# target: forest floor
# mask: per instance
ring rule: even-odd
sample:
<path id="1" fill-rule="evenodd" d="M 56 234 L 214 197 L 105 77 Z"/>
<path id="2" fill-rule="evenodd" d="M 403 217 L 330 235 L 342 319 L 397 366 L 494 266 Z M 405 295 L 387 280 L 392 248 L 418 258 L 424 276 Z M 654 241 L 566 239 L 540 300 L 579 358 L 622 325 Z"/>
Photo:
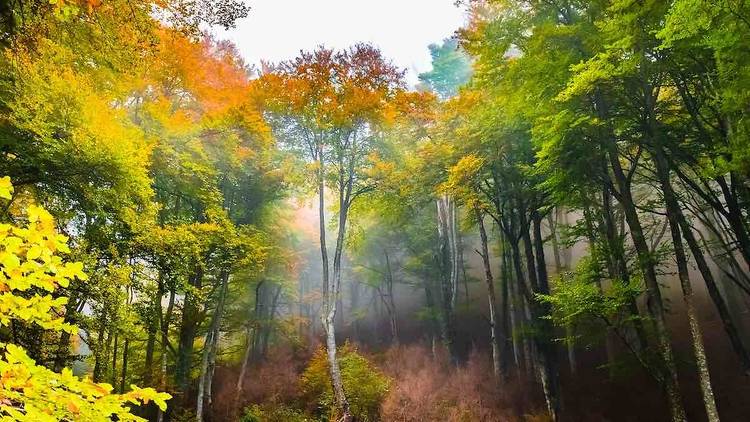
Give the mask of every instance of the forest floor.
<path id="1" fill-rule="evenodd" d="M 458 367 L 451 365 L 444 353 L 438 351 L 436 356 L 427 345 L 415 345 L 393 346 L 384 351 L 365 354 L 391 381 L 387 394 L 381 405 L 380 414 L 381 421 L 544 421 L 548 421 L 541 396 L 529 393 L 534 388 L 524 388 L 525 384 L 516 377 L 500 382 L 494 379 L 491 363 L 485 353 L 478 352 L 472 353 L 464 364 Z M 246 378 L 244 391 L 239 401 L 235 401 L 237 368 L 226 367 L 217 369 L 215 403 L 211 420 L 236 420 L 243 410 L 254 404 L 268 407 L 286 407 L 293 406 L 313 413 L 316 405 L 307 400 L 300 382 L 300 377 L 312 355 L 312 350 L 287 347 L 278 347 L 270 352 L 266 360 L 253 366 Z"/>

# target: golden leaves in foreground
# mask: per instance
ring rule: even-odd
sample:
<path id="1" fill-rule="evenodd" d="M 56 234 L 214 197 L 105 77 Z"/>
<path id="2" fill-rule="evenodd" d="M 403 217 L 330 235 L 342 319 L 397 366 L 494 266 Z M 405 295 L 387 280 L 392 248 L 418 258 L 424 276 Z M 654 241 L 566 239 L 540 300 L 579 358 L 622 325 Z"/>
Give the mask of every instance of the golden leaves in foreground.
<path id="1" fill-rule="evenodd" d="M 68 297 L 52 295 L 59 286 L 65 287 L 75 279 L 84 280 L 88 279 L 81 262 L 65 262 L 58 254 L 70 252 L 67 237 L 56 232 L 53 217 L 42 207 L 31 205 L 26 208 L 26 223 L 24 227 L 8 224 L 0 224 L 0 325 L 7 326 L 14 321 L 36 324 L 45 329 L 75 333 L 76 327 L 66 323 L 61 315 L 62 308 L 68 301 Z M 131 414 L 129 404 L 145 404 L 152 401 L 164 410 L 171 395 L 148 388 L 143 389 L 133 386 L 126 394 L 111 394 L 112 386 L 77 377 L 67 368 L 57 373 L 35 363 L 21 346 L 13 344 L 0 344 L 4 353 L 0 363 L 0 421 L 32 421 L 37 422 L 67 420 L 84 421 L 110 420 L 114 416 L 121 421 L 140 421 L 144 419 Z M 0 198 L 11 199 L 13 188 L 9 178 L 4 176 L 0 181 Z"/>

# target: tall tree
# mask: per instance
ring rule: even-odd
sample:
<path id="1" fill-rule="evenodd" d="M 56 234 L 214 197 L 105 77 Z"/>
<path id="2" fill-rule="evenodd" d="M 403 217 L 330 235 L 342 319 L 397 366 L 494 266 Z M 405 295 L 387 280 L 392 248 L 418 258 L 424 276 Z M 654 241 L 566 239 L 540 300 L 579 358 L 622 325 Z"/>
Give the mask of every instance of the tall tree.
<path id="1" fill-rule="evenodd" d="M 338 410 L 344 420 L 352 420 L 349 405 L 343 386 L 339 364 L 336 354 L 335 320 L 341 287 L 342 264 L 349 211 L 356 198 L 374 189 L 366 172 L 370 165 L 369 156 L 377 147 L 379 127 L 386 123 L 392 113 L 391 102 L 403 87 L 402 72 L 382 57 L 380 51 L 370 45 L 358 44 L 348 49 L 338 52 L 321 47 L 310 53 L 305 53 L 291 61 L 281 63 L 263 77 L 270 86 L 275 86 L 278 97 L 274 99 L 278 118 L 275 124 L 279 139 L 291 150 L 295 151 L 312 167 L 318 198 L 318 204 L 324 304 L 321 318 L 324 326 L 329 369 Z M 336 196 L 337 230 L 331 273 L 328 252 L 326 226 L 326 187 Z"/>

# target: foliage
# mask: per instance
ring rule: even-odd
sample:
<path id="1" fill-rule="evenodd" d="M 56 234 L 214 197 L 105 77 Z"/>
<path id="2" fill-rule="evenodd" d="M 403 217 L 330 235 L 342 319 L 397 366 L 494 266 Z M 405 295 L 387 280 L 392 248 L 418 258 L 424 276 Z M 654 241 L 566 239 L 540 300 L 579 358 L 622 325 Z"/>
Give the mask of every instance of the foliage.
<path id="1" fill-rule="evenodd" d="M 143 420 L 130 413 L 129 404 L 145 404 L 153 400 L 162 409 L 166 408 L 166 402 L 171 396 L 166 393 L 158 393 L 150 388 L 141 389 L 133 385 L 126 394 L 111 394 L 112 386 L 104 383 L 95 383 L 86 378 L 76 378 L 68 367 L 57 373 L 36 364 L 21 347 L 11 343 L 2 345 L 4 352 L 0 367 L 0 420 L 41 421 L 71 420 L 98 421 L 115 417 L 119 420 Z M 19 320 L 40 325 L 43 329 L 74 332 L 75 328 L 55 315 L 68 300 L 65 296 L 52 297 L 58 286 L 67 286 L 73 278 L 86 279 L 81 262 L 64 262 L 59 254 L 69 252 L 66 237 L 56 233 L 52 216 L 41 207 L 29 205 L 26 210 L 26 226 L 3 225 L 0 256 L 2 303 L 2 319 L 0 325 L 8 326 Z M 0 197 L 10 200 L 12 191 L 9 178 L 5 177 L 0 183 Z"/>
<path id="2" fill-rule="evenodd" d="M 348 343 L 339 348 L 338 353 L 344 388 L 351 408 L 352 415 L 358 420 L 365 421 L 376 421 L 379 417 L 380 406 L 388 391 L 391 380 L 379 371 L 376 367 L 357 351 L 355 347 Z M 335 407 L 329 372 L 328 360 L 325 349 L 320 348 L 313 357 L 301 377 L 301 381 L 304 392 L 316 405 L 317 410 L 323 415 L 335 413 Z"/>
<path id="3" fill-rule="evenodd" d="M 299 410 L 281 405 L 271 405 L 261 406 L 256 404 L 245 409 L 244 413 L 239 422 L 311 422 L 314 420 Z"/>
<path id="4" fill-rule="evenodd" d="M 575 270 L 560 274 L 550 295 L 537 295 L 538 300 L 548 303 L 553 307 L 550 317 L 556 325 L 563 327 L 574 326 L 578 328 L 579 332 L 601 338 L 603 331 L 599 328 L 603 322 L 607 329 L 625 326 L 639 316 L 632 315 L 627 318 L 621 318 L 623 311 L 629 304 L 643 293 L 643 288 L 637 279 L 632 279 L 627 284 L 619 280 L 613 280 L 605 290 L 601 284 L 601 271 L 598 264 L 590 255 L 581 259 Z"/>
<path id="5" fill-rule="evenodd" d="M 471 77 L 472 71 L 470 56 L 459 46 L 458 39 L 452 38 L 443 41 L 442 45 L 432 44 L 428 47 L 432 58 L 432 70 L 419 75 L 420 81 L 424 83 L 442 99 L 445 100 L 456 95 L 460 87 L 468 83 Z"/>

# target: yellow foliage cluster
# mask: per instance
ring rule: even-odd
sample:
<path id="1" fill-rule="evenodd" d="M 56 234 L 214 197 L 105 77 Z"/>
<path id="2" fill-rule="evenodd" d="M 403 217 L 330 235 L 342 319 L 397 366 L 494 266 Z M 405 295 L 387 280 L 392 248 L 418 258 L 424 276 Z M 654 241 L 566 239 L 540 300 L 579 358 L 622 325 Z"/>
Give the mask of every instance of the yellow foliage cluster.
<path id="1" fill-rule="evenodd" d="M 81 262 L 64 262 L 59 254 L 69 252 L 67 237 L 56 232 L 53 218 L 44 208 L 31 204 L 25 211 L 26 225 L 22 227 L 9 224 L 0 224 L 0 326 L 10 326 L 15 320 L 38 325 L 45 329 L 75 333 L 76 327 L 66 323 L 60 315 L 60 309 L 67 301 L 67 297 L 52 295 L 58 286 L 66 287 L 73 278 L 87 280 Z M 150 388 L 141 389 L 131 385 L 131 391 L 121 395 L 111 394 L 112 386 L 104 383 L 96 383 L 86 378 L 77 378 L 69 368 L 57 373 L 35 363 L 27 354 L 23 348 L 13 344 L 0 344 L 0 348 L 4 353 L 0 361 L 0 421 L 31 421 L 38 422 L 63 420 L 90 421 L 110 420 L 113 416 L 122 421 L 138 421 L 142 419 L 130 413 L 128 405 L 154 402 L 163 410 L 170 395 Z M 0 198 L 8 199 L 12 198 L 13 188 L 9 177 L 0 178 Z"/>

